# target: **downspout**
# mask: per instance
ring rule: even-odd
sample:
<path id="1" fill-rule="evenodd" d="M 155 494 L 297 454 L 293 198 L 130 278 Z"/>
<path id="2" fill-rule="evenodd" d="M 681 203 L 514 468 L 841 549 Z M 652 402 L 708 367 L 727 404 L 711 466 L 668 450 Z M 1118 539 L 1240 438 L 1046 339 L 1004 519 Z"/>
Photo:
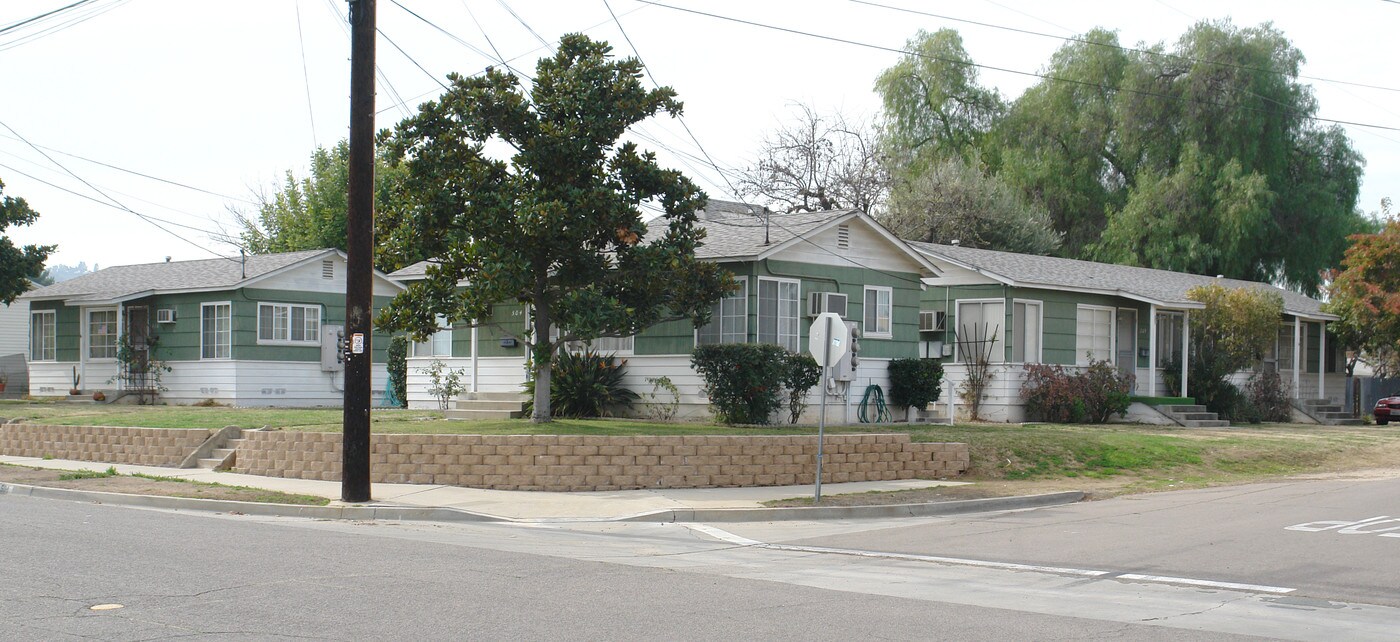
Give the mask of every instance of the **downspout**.
<path id="1" fill-rule="evenodd" d="M 1301 319 L 1295 315 L 1294 330 L 1293 362 L 1292 385 L 1294 398 L 1301 398 L 1301 393 L 1300 389 L 1301 381 L 1301 370 L 1299 366 L 1300 361 L 1301 343 Z"/>
<path id="2" fill-rule="evenodd" d="M 470 359 L 471 377 L 471 392 L 474 394 L 479 392 L 479 388 L 478 384 L 479 378 L 478 355 L 478 326 L 474 320 L 471 329 Z"/>
<path id="3" fill-rule="evenodd" d="M 1319 358 L 1318 387 L 1318 399 L 1326 399 L 1325 391 L 1326 353 L 1326 338 L 1325 334 L 1326 326 L 1326 320 L 1319 321 L 1320 329 L 1319 348 L 1318 346 Z"/>
<path id="4" fill-rule="evenodd" d="M 1183 315 L 1182 363 L 1181 368 L 1181 397 L 1189 397 L 1188 378 L 1188 366 L 1190 358 L 1190 309 L 1185 309 Z"/>
<path id="5" fill-rule="evenodd" d="M 1145 396 L 1156 396 L 1157 359 L 1157 309 L 1155 304 L 1149 304 L 1149 346 L 1148 388 Z"/>

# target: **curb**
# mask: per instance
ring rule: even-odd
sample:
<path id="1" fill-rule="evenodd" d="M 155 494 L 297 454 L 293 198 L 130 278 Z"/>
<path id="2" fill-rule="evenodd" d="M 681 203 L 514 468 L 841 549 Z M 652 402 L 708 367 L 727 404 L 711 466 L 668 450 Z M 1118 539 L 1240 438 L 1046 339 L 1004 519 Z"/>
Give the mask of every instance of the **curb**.
<path id="1" fill-rule="evenodd" d="M 645 522 L 652 523 L 799 521 L 939 516 L 1026 509 L 1074 503 L 1084 499 L 1084 492 L 1074 491 L 1025 496 L 977 499 L 915 504 L 835 507 L 740 508 L 718 509 L 688 508 L 666 509 L 618 517 L 580 518 L 511 518 L 445 507 L 347 505 L 343 506 L 311 506 L 113 493 L 0 483 L 0 495 L 6 494 L 39 498 L 175 510 L 211 511 L 246 515 L 370 521 L 484 522 L 515 523 Z"/>
<path id="2" fill-rule="evenodd" d="M 928 503 L 862 506 L 708 509 L 668 509 L 615 519 L 611 521 L 650 522 L 747 522 L 823 520 L 939 516 L 1026 509 L 1074 503 L 1083 500 L 1085 494 L 1080 490 L 1025 496 L 989 498 Z"/>

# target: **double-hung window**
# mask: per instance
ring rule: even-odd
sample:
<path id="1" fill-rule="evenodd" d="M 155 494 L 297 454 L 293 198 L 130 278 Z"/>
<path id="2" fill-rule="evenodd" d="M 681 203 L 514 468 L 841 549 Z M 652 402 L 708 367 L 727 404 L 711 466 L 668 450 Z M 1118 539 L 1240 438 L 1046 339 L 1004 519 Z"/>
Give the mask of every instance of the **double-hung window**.
<path id="1" fill-rule="evenodd" d="M 231 355 L 231 303 L 203 303 L 201 307 L 201 359 L 229 359 Z"/>
<path id="2" fill-rule="evenodd" d="M 102 310 L 90 310 L 87 315 L 88 359 L 115 359 L 117 355 L 117 311 L 112 308 Z"/>
<path id="3" fill-rule="evenodd" d="M 736 277 L 738 288 L 713 305 L 710 322 L 697 330 L 696 340 L 699 345 L 737 343 L 747 342 L 747 330 L 748 300 L 747 279 L 743 277 Z"/>
<path id="4" fill-rule="evenodd" d="M 780 345 L 793 352 L 799 351 L 800 315 L 800 282 L 795 280 L 775 279 L 760 277 L 758 283 L 758 342 Z"/>
<path id="5" fill-rule="evenodd" d="M 321 309 L 319 305 L 308 305 L 269 303 L 260 303 L 258 318 L 258 342 L 263 343 L 305 343 L 310 344 L 319 343 Z"/>
<path id="6" fill-rule="evenodd" d="M 883 338 L 892 338 L 892 289 L 888 287 L 874 286 L 866 286 L 864 290 L 864 303 L 863 310 L 864 322 L 862 328 L 864 337 Z"/>
<path id="7" fill-rule="evenodd" d="M 959 301 L 957 308 L 956 326 L 957 358 L 959 362 L 968 363 L 984 359 L 990 363 L 1005 362 L 1004 337 L 1007 332 L 1005 325 L 1005 300 L 999 300 Z"/>
<path id="8" fill-rule="evenodd" d="M 1080 305 L 1077 309 L 1076 344 L 1076 363 L 1081 366 L 1089 364 L 1091 360 L 1102 361 L 1113 361 L 1113 350 L 1114 308 L 1085 305 Z"/>
<path id="9" fill-rule="evenodd" d="M 56 361 L 56 312 L 52 310 L 31 312 L 30 331 L 30 361 Z"/>
<path id="10" fill-rule="evenodd" d="M 1028 301 L 1014 301 L 1011 335 L 1012 362 L 1020 363 L 1041 363 L 1042 307 L 1040 302 Z"/>
<path id="11" fill-rule="evenodd" d="M 415 342 L 412 349 L 412 357 L 441 357 L 452 356 L 452 329 L 445 315 L 437 315 L 436 319 L 438 330 L 431 335 L 427 341 Z"/>

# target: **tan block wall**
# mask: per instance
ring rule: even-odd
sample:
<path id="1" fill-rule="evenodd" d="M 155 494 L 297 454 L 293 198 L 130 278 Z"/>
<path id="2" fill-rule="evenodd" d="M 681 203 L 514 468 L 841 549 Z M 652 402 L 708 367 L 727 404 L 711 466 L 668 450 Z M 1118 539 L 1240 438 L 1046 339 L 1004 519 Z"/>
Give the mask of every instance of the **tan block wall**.
<path id="1" fill-rule="evenodd" d="M 692 488 L 789 485 L 814 483 L 816 436 L 635 436 L 529 435 L 371 435 L 371 480 L 376 483 L 421 483 L 507 490 L 583 491 L 652 488 Z M 968 469 L 969 452 L 965 443 L 912 443 L 908 434 L 864 434 L 827 436 L 823 480 L 828 483 L 903 479 L 931 479 L 957 476 Z M 234 471 L 249 474 L 338 481 L 341 475 L 341 434 L 270 431 L 252 431 L 238 449 Z"/>
<path id="2" fill-rule="evenodd" d="M 208 429 L 170 429 L 88 426 L 63 426 L 20 423 L 0 425 L 0 455 L 77 460 L 155 466 L 177 466 L 212 434 Z"/>

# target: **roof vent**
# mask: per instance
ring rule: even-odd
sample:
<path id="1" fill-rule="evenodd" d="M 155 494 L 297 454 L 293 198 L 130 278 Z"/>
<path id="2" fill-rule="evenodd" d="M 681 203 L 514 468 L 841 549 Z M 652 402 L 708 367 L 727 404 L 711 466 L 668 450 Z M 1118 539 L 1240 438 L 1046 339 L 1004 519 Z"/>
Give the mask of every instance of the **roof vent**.
<path id="1" fill-rule="evenodd" d="M 333 279 L 335 274 L 334 265 L 334 260 L 322 260 L 322 279 Z"/>
<path id="2" fill-rule="evenodd" d="M 848 224 L 839 224 L 837 231 L 837 246 L 841 249 L 849 249 L 850 245 L 850 229 Z"/>

